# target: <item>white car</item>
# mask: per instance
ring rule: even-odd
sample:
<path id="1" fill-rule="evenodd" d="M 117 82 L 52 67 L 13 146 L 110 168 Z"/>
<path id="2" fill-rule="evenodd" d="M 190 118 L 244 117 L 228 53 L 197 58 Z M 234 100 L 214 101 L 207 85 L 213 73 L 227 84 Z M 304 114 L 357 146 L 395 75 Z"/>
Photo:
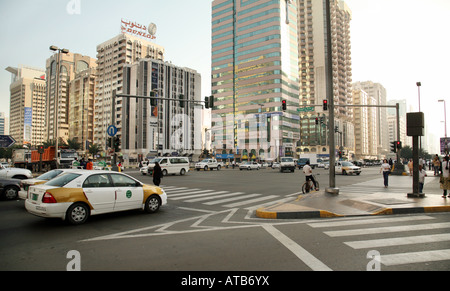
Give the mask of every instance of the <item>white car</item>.
<path id="1" fill-rule="evenodd" d="M 204 169 L 205 171 L 209 169 L 211 170 L 215 169 L 220 170 L 221 168 L 220 164 L 218 163 L 216 159 L 205 159 L 195 164 L 195 167 L 197 171 L 200 171 L 200 169 Z"/>
<path id="2" fill-rule="evenodd" d="M 254 169 L 259 170 L 261 168 L 260 164 L 259 164 L 256 162 L 248 162 L 241 164 L 239 167 L 240 170 L 246 169 L 248 170 L 252 170 Z"/>
<path id="3" fill-rule="evenodd" d="M 0 165 L 0 178 L 7 179 L 17 179 L 21 180 L 25 179 L 29 179 L 33 178 L 31 171 L 27 169 L 17 168 L 7 168 Z"/>
<path id="4" fill-rule="evenodd" d="M 341 173 L 342 175 L 353 174 L 360 175 L 361 173 L 361 168 L 357 166 L 356 167 L 353 163 L 345 161 L 337 161 L 335 167 L 335 172 L 337 173 Z"/>
<path id="5" fill-rule="evenodd" d="M 123 173 L 107 171 L 99 171 L 93 170 L 85 171 L 81 171 L 68 173 L 55 178 L 44 184 L 30 187 L 25 206 L 28 212 L 39 217 L 50 218 L 59 218 L 66 220 L 72 224 L 82 224 L 92 215 L 136 209 L 142 209 L 149 213 L 157 212 L 161 206 L 167 204 L 167 196 L 163 189 L 155 186 L 146 185 L 135 179 Z"/>
<path id="6" fill-rule="evenodd" d="M 188 157 L 164 157 L 160 158 L 156 158 L 152 160 L 146 165 L 140 168 L 140 171 L 142 175 L 152 174 L 155 163 L 158 162 L 162 170 L 164 176 L 177 174 L 184 175 L 189 172 L 190 168 L 190 163 Z"/>

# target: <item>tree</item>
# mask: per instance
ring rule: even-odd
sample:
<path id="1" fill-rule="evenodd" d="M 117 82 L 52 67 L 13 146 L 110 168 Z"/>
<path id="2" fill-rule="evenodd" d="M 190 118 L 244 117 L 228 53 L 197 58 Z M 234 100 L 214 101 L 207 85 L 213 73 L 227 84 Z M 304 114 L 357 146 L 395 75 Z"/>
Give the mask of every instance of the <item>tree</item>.
<path id="1" fill-rule="evenodd" d="M 89 152 L 94 158 L 101 150 L 100 146 L 96 144 L 91 144 L 89 148 Z"/>
<path id="2" fill-rule="evenodd" d="M 79 150 L 81 147 L 81 143 L 78 142 L 76 138 L 72 138 L 74 139 L 69 139 L 67 140 L 67 144 L 69 148 L 70 149 Z"/>

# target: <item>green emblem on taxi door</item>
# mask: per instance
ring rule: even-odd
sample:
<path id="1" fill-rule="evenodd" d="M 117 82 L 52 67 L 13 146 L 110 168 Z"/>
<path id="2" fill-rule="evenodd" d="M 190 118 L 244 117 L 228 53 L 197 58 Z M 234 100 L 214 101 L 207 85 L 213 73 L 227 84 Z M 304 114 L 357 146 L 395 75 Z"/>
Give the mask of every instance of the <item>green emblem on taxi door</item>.
<path id="1" fill-rule="evenodd" d="M 126 196 L 128 199 L 132 197 L 132 193 L 129 189 L 126 193 Z"/>

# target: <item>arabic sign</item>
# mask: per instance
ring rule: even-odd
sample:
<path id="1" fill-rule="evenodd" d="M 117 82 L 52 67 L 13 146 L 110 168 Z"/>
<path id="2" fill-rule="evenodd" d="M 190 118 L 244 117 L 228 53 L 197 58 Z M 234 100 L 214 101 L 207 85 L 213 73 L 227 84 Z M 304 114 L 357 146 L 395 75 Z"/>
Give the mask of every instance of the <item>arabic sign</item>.
<path id="1" fill-rule="evenodd" d="M 121 29 L 122 33 L 126 33 L 132 35 L 139 36 L 148 39 L 156 39 L 155 33 L 156 34 L 157 29 L 155 24 L 151 23 L 148 27 L 135 22 L 130 21 L 123 19 L 121 21 Z"/>

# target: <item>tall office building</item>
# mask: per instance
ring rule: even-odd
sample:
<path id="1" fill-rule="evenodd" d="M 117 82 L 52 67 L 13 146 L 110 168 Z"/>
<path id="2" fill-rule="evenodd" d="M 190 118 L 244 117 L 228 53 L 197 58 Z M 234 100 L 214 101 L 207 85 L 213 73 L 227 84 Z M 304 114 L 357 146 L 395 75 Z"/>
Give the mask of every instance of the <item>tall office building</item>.
<path id="1" fill-rule="evenodd" d="M 201 153 L 202 146 L 201 139 L 201 104 L 185 101 L 201 101 L 201 75 L 194 70 L 182 67 L 178 67 L 170 63 L 151 59 L 142 59 L 130 65 L 125 65 L 123 93 L 130 95 L 149 96 L 152 91 L 159 97 L 166 100 L 157 100 L 153 107 L 150 99 L 124 98 L 122 104 L 122 116 L 128 117 L 122 121 L 122 136 L 121 151 L 125 159 L 134 160 L 140 160 L 150 157 L 168 155 L 198 157 Z"/>
<path id="2" fill-rule="evenodd" d="M 354 160 L 365 159 L 377 159 L 377 122 L 377 108 L 373 107 L 354 107 L 354 121 L 355 143 L 355 153 Z M 367 94 L 364 90 L 353 90 L 353 104 L 358 105 L 376 105 L 375 99 Z"/>
<path id="3" fill-rule="evenodd" d="M 65 54 L 61 53 L 58 60 L 58 53 L 56 53 L 46 61 L 47 79 L 47 121 L 46 140 L 56 140 L 56 136 L 64 141 L 69 140 L 69 127 L 70 105 L 70 82 L 75 79 L 76 75 L 84 71 L 96 66 L 95 59 L 75 53 L 71 53 Z M 56 124 L 58 128 L 56 131 Z"/>
<path id="4" fill-rule="evenodd" d="M 326 94 L 326 64 L 327 60 L 326 49 L 326 12 L 325 1 L 319 0 L 298 0 L 299 57 L 300 105 L 321 105 L 324 99 L 330 99 Z M 352 72 L 350 30 L 351 12 L 344 1 L 330 0 L 331 20 L 333 87 L 334 105 L 340 105 L 352 104 Z M 301 135 L 297 150 L 301 153 L 312 153 L 323 154 L 328 153 L 328 134 L 327 130 L 328 112 L 323 112 L 322 107 L 315 107 L 314 111 L 305 112 L 301 114 Z M 335 111 L 335 123 L 337 132 L 335 144 L 337 148 L 352 152 L 354 147 L 354 134 L 352 110 L 342 106 L 336 106 Z M 324 123 L 317 125 L 315 121 L 318 116 Z"/>
<path id="5" fill-rule="evenodd" d="M 21 65 L 17 68 L 9 66 L 6 70 L 12 74 L 12 78 L 10 88 L 10 134 L 16 141 L 16 145 L 24 145 L 37 146 L 41 144 L 45 141 L 46 107 L 46 90 L 45 71 L 43 70 L 32 68 Z"/>
<path id="6" fill-rule="evenodd" d="M 93 138 L 95 143 L 99 145 L 106 150 L 108 138 L 107 129 L 110 125 L 115 125 L 118 129 L 117 137 L 122 138 L 122 124 L 124 120 L 122 114 L 123 107 L 122 98 L 116 98 L 114 106 L 112 103 L 112 94 L 115 89 L 117 93 L 122 93 L 123 87 L 123 69 L 126 64 L 131 64 L 143 58 L 150 58 L 160 60 L 164 60 L 164 48 L 158 45 L 136 36 L 123 33 L 97 46 L 97 71 L 94 110 L 94 133 Z M 114 112 L 114 124 L 112 112 Z"/>
<path id="7" fill-rule="evenodd" d="M 234 154 L 237 160 L 242 160 L 258 158 L 264 160 L 275 159 L 282 155 L 294 156 L 295 144 L 299 138 L 298 98 L 299 94 L 298 57 L 298 34 L 297 1 L 283 0 L 257 1 L 214 0 L 212 6 L 212 92 L 215 102 L 212 114 L 213 127 L 212 132 L 212 147 L 214 152 L 220 154 Z M 286 110 L 282 109 L 282 101 L 286 101 Z"/>
<path id="8" fill-rule="evenodd" d="M 5 113 L 4 112 L 0 112 L 0 135 L 5 135 L 9 134 L 9 129 L 8 131 L 6 127 L 8 126 L 9 122 L 7 122 L 7 118 Z"/>

